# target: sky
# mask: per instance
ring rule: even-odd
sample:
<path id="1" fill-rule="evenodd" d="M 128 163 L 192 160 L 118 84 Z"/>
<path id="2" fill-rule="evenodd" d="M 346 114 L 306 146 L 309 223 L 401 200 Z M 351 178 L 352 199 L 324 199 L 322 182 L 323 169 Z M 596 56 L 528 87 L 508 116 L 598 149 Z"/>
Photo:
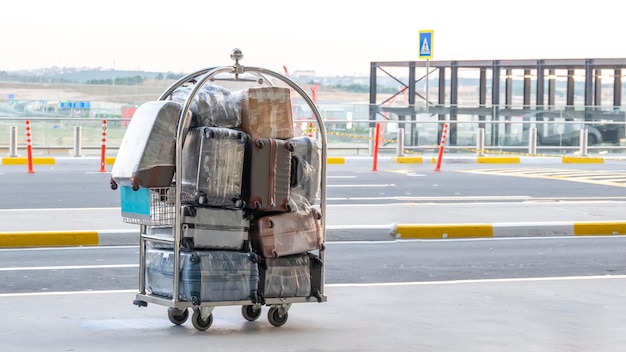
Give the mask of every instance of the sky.
<path id="1" fill-rule="evenodd" d="M 626 58 L 626 25 L 622 20 L 623 6 L 614 0 L 574 1 L 566 2 L 551 0 L 502 1 L 488 0 L 440 0 L 432 1 L 406 0 L 384 1 L 322 0 L 310 1 L 264 0 L 215 1 L 177 0 L 79 2 L 74 0 L 22 0 L 7 2 L 0 13 L 0 71 L 43 68 L 55 66 L 190 73 L 204 68 L 231 65 L 230 52 L 237 47 L 244 53 L 242 64 L 282 72 L 285 65 L 289 71 L 313 70 L 317 76 L 369 76 L 370 63 L 374 61 L 418 61 L 420 30 L 433 30 L 432 60 L 484 60 L 582 58 Z"/>

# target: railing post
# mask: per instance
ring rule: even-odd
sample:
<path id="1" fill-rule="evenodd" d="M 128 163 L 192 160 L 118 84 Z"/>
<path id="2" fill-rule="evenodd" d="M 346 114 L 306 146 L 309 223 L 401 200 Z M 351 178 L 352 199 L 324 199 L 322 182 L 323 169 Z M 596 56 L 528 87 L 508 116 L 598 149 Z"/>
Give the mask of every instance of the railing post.
<path id="1" fill-rule="evenodd" d="M 405 133 L 404 128 L 398 128 L 397 137 L 397 156 L 404 156 L 404 139 Z"/>
<path id="2" fill-rule="evenodd" d="M 477 142 L 478 156 L 485 156 L 485 130 L 484 128 L 480 128 L 478 129 Z"/>
<path id="3" fill-rule="evenodd" d="M 528 150 L 529 154 L 536 154 L 537 152 L 537 128 L 532 126 L 529 130 L 529 140 L 528 138 L 529 143 Z"/>
<path id="4" fill-rule="evenodd" d="M 374 127 L 370 127 L 369 131 L 368 146 L 368 154 L 369 156 L 373 156 L 374 154 L 374 146 L 375 142 L 374 137 L 376 128 Z"/>
<path id="5" fill-rule="evenodd" d="M 588 128 L 584 127 L 586 128 L 581 129 L 580 132 L 580 144 L 579 142 L 581 156 L 588 156 Z"/>
<path id="6" fill-rule="evenodd" d="M 74 157 L 80 157 L 82 156 L 81 135 L 81 127 L 79 126 L 75 126 L 74 131 Z"/>
<path id="7" fill-rule="evenodd" d="M 10 132 L 9 157 L 16 157 L 18 156 L 17 151 L 17 126 L 12 126 Z"/>

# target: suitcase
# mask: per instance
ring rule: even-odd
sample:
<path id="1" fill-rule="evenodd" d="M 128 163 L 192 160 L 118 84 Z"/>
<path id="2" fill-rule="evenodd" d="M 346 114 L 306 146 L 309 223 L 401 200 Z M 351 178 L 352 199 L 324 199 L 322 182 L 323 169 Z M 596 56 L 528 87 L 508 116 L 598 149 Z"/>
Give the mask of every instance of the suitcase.
<path id="1" fill-rule="evenodd" d="M 212 207 L 198 207 L 184 205 L 183 210 L 181 244 L 182 248 L 193 249 L 218 249 L 243 250 L 249 249 L 249 229 L 250 223 L 243 210 L 234 210 Z"/>
<path id="2" fill-rule="evenodd" d="M 190 127 L 207 126 L 215 127 L 236 128 L 240 126 L 241 122 L 241 109 L 242 93 L 234 94 L 229 90 L 220 86 L 209 84 L 204 84 L 198 91 L 192 100 L 190 107 L 192 115 Z M 173 91 L 170 96 L 171 100 L 184 104 L 194 88 L 194 85 L 180 87 Z"/>
<path id="3" fill-rule="evenodd" d="M 320 185 L 321 153 L 321 147 L 316 139 L 306 136 L 302 136 L 289 139 L 293 147 L 291 169 L 290 188 L 290 197 L 297 209 L 302 209 L 315 204 L 317 198 Z"/>
<path id="4" fill-rule="evenodd" d="M 245 214 L 242 210 L 235 210 L 213 207 L 197 207 L 184 204 L 182 208 L 181 248 L 192 250 L 197 249 L 249 250 L 249 238 L 248 234 L 250 223 Z M 174 236 L 174 226 L 148 226 L 145 233 L 153 238 L 173 240 Z M 153 248 L 173 248 L 173 243 L 153 241 Z"/>
<path id="5" fill-rule="evenodd" d="M 253 138 L 263 138 L 267 137 L 279 139 L 288 139 L 294 137 L 292 110 L 290 92 L 289 88 L 283 87 L 253 87 L 243 90 L 241 105 L 241 128 Z"/>
<path id="6" fill-rule="evenodd" d="M 260 300 L 257 293 L 259 280 L 258 257 L 253 252 L 197 250 L 199 251 L 180 251 L 180 271 L 179 300 L 192 302 L 195 306 L 205 302 L 240 301 L 251 301 L 255 303 Z M 146 252 L 146 291 L 151 294 L 171 298 L 173 294 L 173 272 L 174 254 L 173 250 L 149 248 Z"/>
<path id="7" fill-rule="evenodd" d="M 265 298 L 309 297 L 311 292 L 311 275 L 309 257 L 306 253 L 276 258 L 267 258 L 262 260 L 259 266 L 259 271 L 260 275 L 258 295 Z"/>
<path id="8" fill-rule="evenodd" d="M 244 167 L 250 142 L 249 136 L 243 132 L 233 129 L 204 126 L 190 129 L 182 148 L 182 157 L 184 161 L 182 169 L 182 183 L 181 190 L 183 202 L 200 205 L 219 206 L 230 208 L 243 208 L 245 204 L 242 194 L 244 179 Z"/>
<path id="9" fill-rule="evenodd" d="M 269 215 L 264 215 L 251 220 L 250 231 L 250 241 L 253 251 L 265 258 L 273 258 L 306 252 L 310 250 L 323 249 L 323 232 L 321 226 L 321 215 L 314 207 L 307 210 L 299 210 L 292 212 L 277 213 Z"/>
<path id="10" fill-rule="evenodd" d="M 309 261 L 311 286 L 310 296 L 316 298 L 318 302 L 322 302 L 323 270 L 323 263 L 320 257 L 316 253 L 307 252 L 307 256 L 309 257 Z"/>
<path id="11" fill-rule="evenodd" d="M 140 187 L 166 187 L 171 185 L 175 170 L 175 152 L 177 127 L 182 109 L 181 104 L 170 101 L 151 101 L 142 104 L 138 107 L 130 121 L 119 148 L 111 173 L 111 185 L 117 184 L 131 186 L 136 190 Z"/>
<path id="12" fill-rule="evenodd" d="M 248 185 L 250 187 L 243 192 L 248 196 L 246 207 L 253 210 L 265 212 L 275 211 L 279 211 L 283 212 L 291 210 L 290 198 L 291 156 L 292 144 L 285 140 L 270 138 L 261 138 L 253 140 L 251 148 L 249 167 L 245 172 L 251 176 Z"/>

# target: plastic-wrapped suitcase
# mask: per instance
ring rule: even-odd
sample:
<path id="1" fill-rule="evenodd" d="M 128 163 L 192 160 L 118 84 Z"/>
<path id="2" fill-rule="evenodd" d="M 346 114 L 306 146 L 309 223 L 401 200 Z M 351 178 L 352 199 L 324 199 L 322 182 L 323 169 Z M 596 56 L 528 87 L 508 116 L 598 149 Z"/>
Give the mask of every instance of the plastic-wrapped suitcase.
<path id="1" fill-rule="evenodd" d="M 286 212 L 260 216 L 251 220 L 250 229 L 250 242 L 253 250 L 258 254 L 265 258 L 273 258 L 306 252 L 311 250 L 322 249 L 323 243 L 323 232 L 321 228 L 321 214 L 314 208 L 310 208 L 306 210 L 299 210 L 292 212 Z"/>
<path id="2" fill-rule="evenodd" d="M 150 101 L 142 104 L 138 107 L 130 121 L 119 148 L 111 173 L 111 183 L 130 186 L 136 189 L 140 187 L 166 187 L 171 185 L 175 170 L 175 154 L 177 125 L 182 109 L 182 105 L 172 101 Z"/>
<path id="3" fill-rule="evenodd" d="M 243 210 L 233 210 L 215 207 L 199 207 L 188 205 L 183 205 L 182 210 L 183 215 L 182 222 L 180 247 L 189 250 L 200 249 L 249 250 L 249 230 L 250 222 Z M 174 239 L 174 226 L 148 226 L 145 233 L 153 238 L 170 240 Z M 174 248 L 172 243 L 154 241 L 153 248 Z"/>
<path id="4" fill-rule="evenodd" d="M 199 207 L 183 205 L 182 232 L 182 240 L 181 247 L 189 249 L 196 249 L 200 248 L 209 249 L 219 249 L 242 250 L 248 249 L 249 239 L 249 231 L 250 221 L 246 218 L 246 214 L 241 210 L 235 210 L 212 207 Z"/>
<path id="5" fill-rule="evenodd" d="M 267 137 L 281 139 L 288 139 L 294 137 L 292 110 L 290 90 L 284 87 L 253 87 L 243 90 L 241 95 L 242 99 L 241 104 L 241 128 L 253 138 L 263 138 Z"/>
<path id="6" fill-rule="evenodd" d="M 276 258 L 266 258 L 262 260 L 259 266 L 260 278 L 258 291 L 260 297 L 267 298 L 306 297 L 311 295 L 311 280 L 310 261 L 309 256 L 305 253 Z"/>
<path id="7" fill-rule="evenodd" d="M 320 184 L 321 148 L 317 140 L 311 137 L 305 136 L 302 136 L 289 139 L 293 147 L 291 171 L 290 197 L 296 208 L 301 209 L 315 204 Z"/>
<path id="8" fill-rule="evenodd" d="M 185 162 L 181 172 L 182 183 L 181 190 L 183 201 L 195 204 L 213 206 L 220 206 L 230 208 L 243 208 L 245 204 L 242 193 L 245 181 L 244 167 L 250 143 L 250 137 L 244 132 L 234 129 L 202 126 L 190 129 L 185 140 L 182 151 L 182 157 Z"/>
<path id="9" fill-rule="evenodd" d="M 243 192 L 248 195 L 247 208 L 252 210 L 269 212 L 274 211 L 291 211 L 290 197 L 291 158 L 293 146 L 286 140 L 271 138 L 259 138 L 252 141 L 249 165 L 249 171 L 250 179 L 248 185 L 250 188 Z"/>
<path id="10" fill-rule="evenodd" d="M 199 305 L 203 302 L 240 301 L 250 300 L 254 302 L 259 301 L 258 292 L 259 273 L 258 268 L 258 256 L 252 252 L 197 250 L 195 251 L 180 251 L 180 257 L 181 269 L 180 273 L 179 296 L 180 301 L 188 301 L 195 305 Z M 173 284 L 174 254 L 173 250 L 149 248 L 146 252 L 146 291 L 151 294 L 171 298 L 173 294 Z"/>
<path id="11" fill-rule="evenodd" d="M 223 87 L 210 84 L 204 84 L 198 91 L 194 97 L 190 106 L 190 110 L 192 114 L 192 120 L 189 127 L 205 126 L 233 128 L 239 127 L 241 123 L 241 105 L 243 94 L 242 92 L 233 92 Z M 173 91 L 170 96 L 171 100 L 184 104 L 195 86 L 182 86 Z"/>
<path id="12" fill-rule="evenodd" d="M 311 287 L 310 296 L 314 297 L 319 301 L 317 302 L 322 302 L 322 293 L 323 278 L 322 276 L 323 262 L 318 254 L 307 252 L 307 256 L 309 257 Z"/>

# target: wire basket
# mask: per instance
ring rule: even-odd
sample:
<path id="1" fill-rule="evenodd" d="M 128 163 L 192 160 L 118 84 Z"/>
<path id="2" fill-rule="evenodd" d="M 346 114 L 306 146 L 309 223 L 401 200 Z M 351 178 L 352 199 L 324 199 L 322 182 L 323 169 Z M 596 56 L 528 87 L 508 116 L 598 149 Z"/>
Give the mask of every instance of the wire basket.
<path id="1" fill-rule="evenodd" d="M 122 218 L 125 223 L 153 226 L 169 226 L 174 224 L 175 218 L 175 191 L 174 187 L 151 188 L 140 188 L 135 191 L 129 186 L 122 186 L 120 190 L 121 194 L 121 200 Z"/>

